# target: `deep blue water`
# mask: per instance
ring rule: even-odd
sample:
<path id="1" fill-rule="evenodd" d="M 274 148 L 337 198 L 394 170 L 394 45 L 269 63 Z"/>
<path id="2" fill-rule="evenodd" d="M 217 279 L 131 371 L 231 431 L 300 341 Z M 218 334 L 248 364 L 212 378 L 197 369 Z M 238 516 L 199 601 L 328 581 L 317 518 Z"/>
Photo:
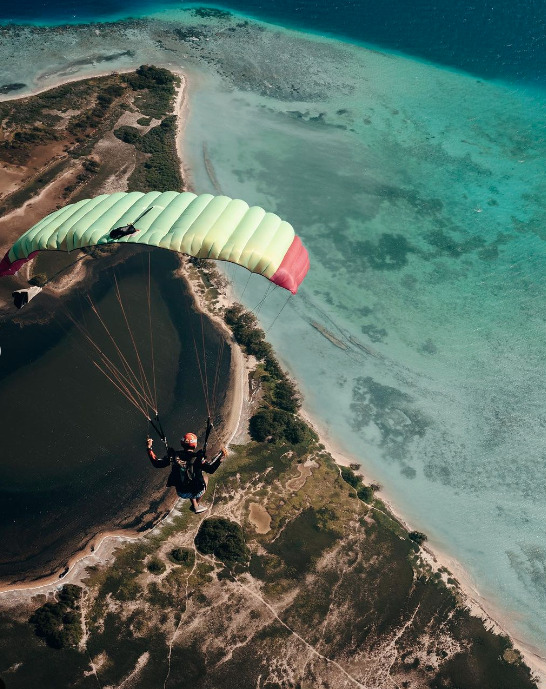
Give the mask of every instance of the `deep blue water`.
<path id="1" fill-rule="evenodd" d="M 318 2 L 314 0 L 230 0 L 214 4 L 285 25 L 301 27 L 324 34 L 328 33 L 378 45 L 487 77 L 533 82 L 542 85 L 546 83 L 546 0 L 476 0 L 472 2 L 457 0 L 348 0 L 341 2 Z M 17 5 L 1 0 L 0 5 L 0 21 L 48 23 L 85 22 L 146 14 L 147 9 L 162 7 L 189 7 L 190 3 L 172 0 L 153 3 L 148 0 L 29 0 Z"/>

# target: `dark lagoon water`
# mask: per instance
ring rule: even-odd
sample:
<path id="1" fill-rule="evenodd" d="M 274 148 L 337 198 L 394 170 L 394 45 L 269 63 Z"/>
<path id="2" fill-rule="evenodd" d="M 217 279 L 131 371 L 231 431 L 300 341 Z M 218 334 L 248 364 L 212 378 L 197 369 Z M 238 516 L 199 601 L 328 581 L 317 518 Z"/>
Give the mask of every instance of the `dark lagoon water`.
<path id="1" fill-rule="evenodd" d="M 130 16 L 142 16 L 162 8 L 188 8 L 202 5 L 226 8 L 287 26 L 297 27 L 323 34 L 330 34 L 370 43 L 491 78 L 513 79 L 546 83 L 546 2 L 542 0 L 524 0 L 518 3 L 508 0 L 479 0 L 472 2 L 457 0 L 382 0 L 345 0 L 341 2 L 318 2 L 314 0 L 234 0 L 216 3 L 190 3 L 177 0 L 164 0 L 158 3 L 147 0 L 54 0 L 46 3 L 41 0 L 32 0 L 16 5 L 3 1 L 0 7 L 0 22 L 75 23 L 110 20 Z"/>
<path id="2" fill-rule="evenodd" d="M 169 489 L 165 488 L 168 471 L 155 470 L 148 461 L 143 447 L 148 423 L 91 363 L 91 347 L 77 328 L 70 326 L 64 307 L 87 327 L 106 352 L 107 341 L 80 290 L 63 300 L 37 299 L 14 319 L 2 322 L 2 355 L 0 359 L 0 397 L 2 401 L 3 448 L 0 469 L 0 580 L 13 581 L 45 575 L 59 568 L 98 531 L 122 527 L 144 529 L 152 525 L 162 511 L 161 504 Z M 173 445 L 185 430 L 202 431 L 207 415 L 192 336 L 192 326 L 201 337 L 201 317 L 191 307 L 191 299 L 180 280 L 171 276 L 178 262 L 168 251 L 152 252 L 152 294 L 157 385 L 162 421 Z M 146 287 L 147 277 L 147 252 L 138 251 L 133 257 L 116 267 L 122 297 L 146 370 L 151 371 Z M 111 270 L 103 270 L 88 292 L 130 361 L 131 345 L 114 291 Z M 204 318 L 207 362 L 212 365 L 218 356 L 219 334 Z M 223 348 L 219 390 L 225 393 L 230 367 L 229 348 Z M 156 451 L 161 452 L 161 442 L 156 438 Z"/>

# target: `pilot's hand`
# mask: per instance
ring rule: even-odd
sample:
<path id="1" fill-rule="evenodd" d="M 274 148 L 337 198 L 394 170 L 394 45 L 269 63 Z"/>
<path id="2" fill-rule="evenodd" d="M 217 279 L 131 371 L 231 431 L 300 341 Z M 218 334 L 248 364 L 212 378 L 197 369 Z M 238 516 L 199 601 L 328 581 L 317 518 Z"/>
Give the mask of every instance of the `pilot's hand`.
<path id="1" fill-rule="evenodd" d="M 146 442 L 147 444 L 147 449 L 152 449 L 152 446 L 153 442 L 152 438 L 147 438 Z"/>

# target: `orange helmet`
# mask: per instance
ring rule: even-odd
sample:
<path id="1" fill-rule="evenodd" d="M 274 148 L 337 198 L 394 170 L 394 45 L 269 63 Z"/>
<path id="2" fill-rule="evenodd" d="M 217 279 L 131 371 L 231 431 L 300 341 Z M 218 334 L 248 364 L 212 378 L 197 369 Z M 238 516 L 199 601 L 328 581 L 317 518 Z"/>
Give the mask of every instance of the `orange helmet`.
<path id="1" fill-rule="evenodd" d="M 181 442 L 183 446 L 190 448 L 196 448 L 198 440 L 196 435 L 193 433 L 186 433 L 184 437 Z"/>

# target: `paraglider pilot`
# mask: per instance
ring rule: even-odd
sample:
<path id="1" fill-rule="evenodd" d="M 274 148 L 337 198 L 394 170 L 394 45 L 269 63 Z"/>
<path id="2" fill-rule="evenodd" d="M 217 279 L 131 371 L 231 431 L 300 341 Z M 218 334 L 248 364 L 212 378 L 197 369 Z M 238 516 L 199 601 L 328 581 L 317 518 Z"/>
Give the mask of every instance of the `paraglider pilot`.
<path id="1" fill-rule="evenodd" d="M 156 456 L 152 448 L 152 439 L 147 437 L 147 451 L 151 462 L 157 469 L 172 465 L 171 473 L 168 480 L 167 485 L 175 487 L 178 496 L 191 501 L 191 509 L 197 514 L 204 512 L 208 508 L 198 505 L 206 490 L 208 481 L 208 474 L 214 473 L 227 455 L 227 451 L 224 446 L 211 460 L 207 460 L 206 447 L 197 451 L 197 435 L 187 432 L 181 442 L 182 448 L 177 451 L 169 447 L 167 453 L 161 460 Z"/>

